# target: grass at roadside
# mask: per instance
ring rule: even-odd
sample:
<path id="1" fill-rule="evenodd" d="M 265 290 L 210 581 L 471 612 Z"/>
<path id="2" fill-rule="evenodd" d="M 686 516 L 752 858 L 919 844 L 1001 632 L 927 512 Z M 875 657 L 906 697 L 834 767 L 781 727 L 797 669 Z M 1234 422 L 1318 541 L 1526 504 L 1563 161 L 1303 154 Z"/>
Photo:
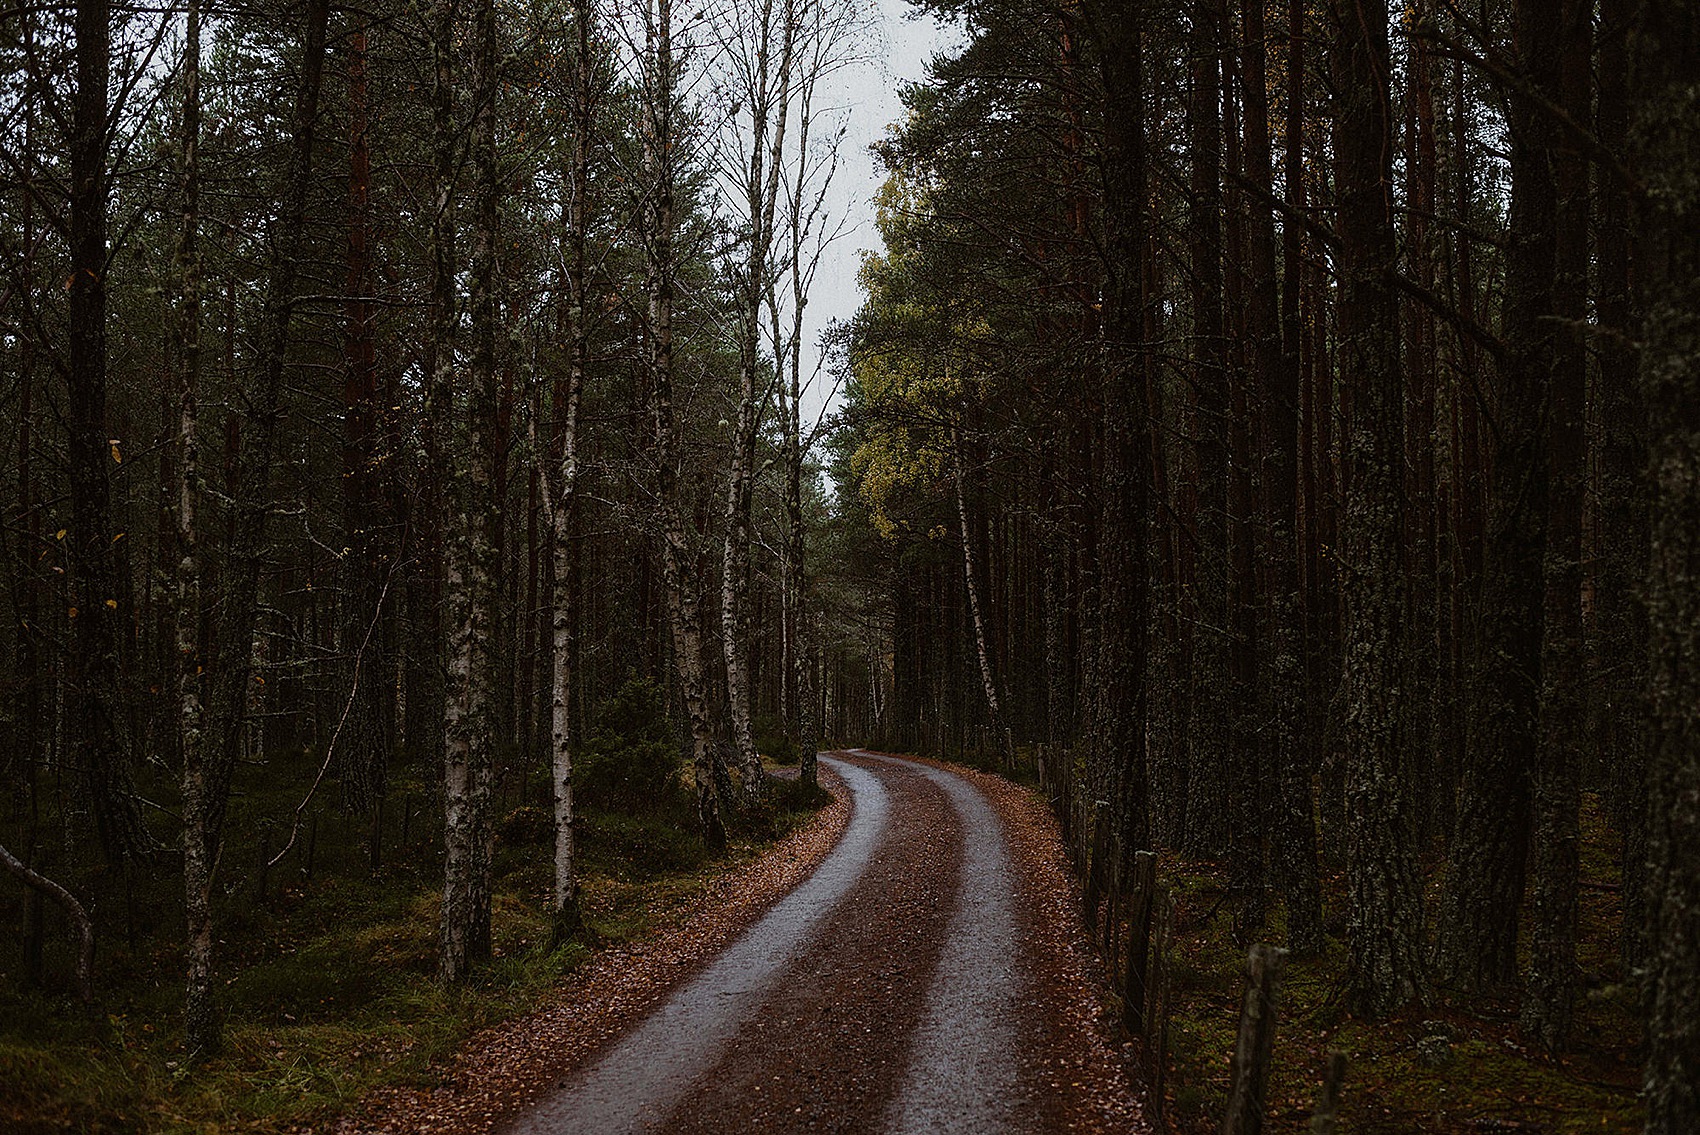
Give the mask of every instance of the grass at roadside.
<path id="1" fill-rule="evenodd" d="M 247 818 L 287 814 L 299 778 L 279 772 L 275 784 L 256 777 L 233 816 L 225 873 L 232 888 L 219 897 L 219 963 L 227 1022 L 225 1051 L 192 1071 L 183 1060 L 180 1020 L 182 957 L 174 870 L 165 862 L 153 876 L 131 878 L 132 934 L 100 943 L 100 1012 L 85 1014 L 63 991 L 33 991 L 17 979 L 16 950 L 6 953 L 0 974 L 0 1129 L 9 1132 L 257 1132 L 316 1130 L 374 1086 L 431 1083 L 443 1062 L 474 1032 L 536 1008 L 597 945 L 642 938 L 670 921 L 687 901 L 721 872 L 734 871 L 813 814 L 825 797 L 807 797 L 796 783 L 775 781 L 772 811 L 735 829 L 727 854 L 712 860 L 692 830 L 690 801 L 679 793 L 643 813 L 587 810 L 581 839 L 587 938 L 551 950 L 545 906 L 550 880 L 548 815 L 530 804 L 508 808 L 497 829 L 492 916 L 494 956 L 463 989 L 445 990 L 435 981 L 441 832 L 427 787 L 398 778 L 390 797 L 407 810 L 405 837 L 393 830 L 380 869 L 370 869 L 366 827 L 326 809 L 311 826 L 311 839 L 272 873 L 262 898 L 257 870 L 242 874 L 231 865 L 258 864 L 263 849 L 283 842 Z M 515 800 L 536 799 L 544 789 L 535 784 L 515 793 Z M 63 971 L 63 958 L 52 955 L 48 970 Z"/>
<path id="2" fill-rule="evenodd" d="M 1622 978 L 1615 946 L 1618 923 L 1615 850 L 1598 800 L 1588 800 L 1585 810 L 1579 959 L 1583 974 L 1572 1049 L 1557 1060 L 1531 1049 L 1518 1032 L 1514 1002 L 1442 1000 L 1389 1021 L 1369 1025 L 1346 1017 L 1339 1002 L 1347 957 L 1341 933 L 1331 933 L 1321 956 L 1289 959 L 1280 1008 L 1268 1098 L 1268 1132 L 1305 1132 L 1328 1052 L 1343 1051 L 1349 1060 L 1340 1129 L 1348 1135 L 1476 1135 L 1485 1131 L 1561 1135 L 1640 1132 L 1638 1022 L 1634 991 Z M 1192 1135 L 1219 1129 L 1239 1012 L 1245 954 L 1230 939 L 1225 874 L 1210 864 L 1182 861 L 1163 865 L 1178 905 L 1170 1035 L 1169 1106 L 1176 1130 Z M 1343 880 L 1329 880 L 1328 910 L 1341 911 Z M 1261 939 L 1278 944 L 1285 938 L 1278 911 Z"/>

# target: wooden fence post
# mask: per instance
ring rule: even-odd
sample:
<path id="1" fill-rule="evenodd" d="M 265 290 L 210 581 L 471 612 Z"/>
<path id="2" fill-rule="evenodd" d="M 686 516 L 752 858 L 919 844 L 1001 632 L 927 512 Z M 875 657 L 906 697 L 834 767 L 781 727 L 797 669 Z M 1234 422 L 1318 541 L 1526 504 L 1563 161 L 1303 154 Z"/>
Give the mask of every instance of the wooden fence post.
<path id="1" fill-rule="evenodd" d="M 1172 940 L 1177 917 L 1175 900 L 1163 884 L 1153 886 L 1154 927 L 1153 949 L 1147 984 L 1150 990 L 1147 1013 L 1147 1033 L 1155 1036 L 1154 1101 L 1158 1131 L 1167 1131 L 1166 1100 L 1167 1056 L 1169 1045 L 1170 1001 L 1172 976 L 1171 957 Z M 1148 1051 L 1154 1047 L 1148 1043 Z"/>
<path id="2" fill-rule="evenodd" d="M 1221 1129 L 1223 1135 L 1260 1135 L 1263 1128 L 1265 1091 L 1276 1020 L 1276 1003 L 1287 952 L 1258 942 L 1251 947 L 1248 960 L 1246 988 L 1232 1067 L 1228 1101 Z"/>
<path id="3" fill-rule="evenodd" d="M 1150 1023 L 1147 1013 L 1149 997 L 1150 948 L 1152 933 L 1156 855 L 1147 849 L 1135 853 L 1130 884 L 1131 899 L 1124 985 L 1123 1016 L 1125 1026 L 1130 1034 L 1150 1037 Z"/>
<path id="4" fill-rule="evenodd" d="M 1085 888 L 1085 915 L 1088 932 L 1095 944 L 1099 941 L 1099 908 L 1102 901 L 1105 883 L 1105 862 L 1108 844 L 1109 820 L 1105 810 L 1099 810 L 1095 820 L 1086 873 Z"/>
<path id="5" fill-rule="evenodd" d="M 1332 1135 L 1336 1132 L 1339 1099 L 1347 1062 L 1344 1053 L 1335 1052 L 1330 1055 L 1317 1105 L 1309 1126 L 1310 1135 Z"/>

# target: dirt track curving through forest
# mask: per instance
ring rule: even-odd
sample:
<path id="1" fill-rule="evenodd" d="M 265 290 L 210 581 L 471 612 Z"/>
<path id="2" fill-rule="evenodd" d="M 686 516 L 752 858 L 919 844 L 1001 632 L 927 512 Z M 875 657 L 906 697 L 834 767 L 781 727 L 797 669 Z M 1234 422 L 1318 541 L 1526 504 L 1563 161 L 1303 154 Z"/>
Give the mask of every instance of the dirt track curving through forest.
<path id="1" fill-rule="evenodd" d="M 851 819 L 838 843 L 811 875 L 643 1018 L 567 1071 L 558 1087 L 506 1124 L 511 1135 L 567 1135 L 571 1133 L 807 1131 L 922 1133 L 1143 1130 L 1124 1065 L 1095 1022 L 1085 957 L 1056 852 L 1032 796 L 998 779 L 855 750 L 823 758 L 852 796 Z"/>

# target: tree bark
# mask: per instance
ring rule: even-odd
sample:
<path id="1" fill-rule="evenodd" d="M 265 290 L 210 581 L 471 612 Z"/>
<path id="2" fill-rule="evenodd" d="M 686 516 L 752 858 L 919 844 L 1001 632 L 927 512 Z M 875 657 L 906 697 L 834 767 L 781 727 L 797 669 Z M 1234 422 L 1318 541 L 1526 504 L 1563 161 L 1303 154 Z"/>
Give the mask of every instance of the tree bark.
<path id="1" fill-rule="evenodd" d="M 750 548 L 757 437 L 768 392 L 757 378 L 763 362 L 760 347 L 761 314 L 772 277 L 770 261 L 783 151 L 790 106 L 792 63 L 798 22 L 788 2 L 780 22 L 778 45 L 773 44 L 775 0 L 765 0 L 748 31 L 757 37 L 753 57 L 741 61 L 746 86 L 740 93 L 747 99 L 752 121 L 743 185 L 749 232 L 739 294 L 739 398 L 728 479 L 721 585 L 722 646 L 727 680 L 728 707 L 744 806 L 758 804 L 764 795 L 765 775 L 753 740 L 749 662 Z M 772 53 L 777 45 L 777 72 L 772 71 Z"/>
<path id="2" fill-rule="evenodd" d="M 1402 380 L 1397 303 L 1391 282 L 1397 259 L 1392 212 L 1390 61 L 1386 7 L 1375 0 L 1346 0 L 1333 9 L 1335 89 L 1334 168 L 1338 203 L 1340 375 L 1353 404 L 1347 443 L 1347 489 L 1341 534 L 1347 823 L 1348 1007 L 1368 1017 L 1384 1017 L 1423 995 L 1422 896 L 1412 825 L 1408 763 L 1401 733 L 1400 671 L 1406 627 L 1399 545 L 1402 523 L 1399 472 L 1403 466 Z"/>
<path id="3" fill-rule="evenodd" d="M 1188 726 L 1189 776 L 1186 849 L 1192 854 L 1215 855 L 1227 847 L 1227 774 L 1230 710 L 1227 691 L 1229 650 L 1227 483 L 1228 373 L 1223 307 L 1220 69 L 1222 37 L 1220 0 L 1195 0 L 1190 34 L 1191 84 L 1187 107 L 1191 195 L 1188 236 L 1193 332 L 1192 387 L 1196 400 L 1195 436 L 1198 498 L 1192 584 L 1194 593 L 1191 714 Z"/>
<path id="4" fill-rule="evenodd" d="M 129 746 L 119 698 L 120 588 L 114 568 L 109 473 L 122 451 L 107 421 L 107 302 L 109 173 L 108 168 L 111 25 L 111 0 L 77 0 L 74 13 L 75 102 L 69 152 L 68 237 L 70 260 L 67 285 L 66 396 L 65 407 L 71 519 L 65 539 L 71 579 L 68 609 L 72 624 L 68 679 L 79 708 L 69 719 L 72 762 L 85 780 L 98 836 L 109 861 L 119 862 L 143 849 L 147 841 L 132 783 Z"/>
<path id="5" fill-rule="evenodd" d="M 1556 138 L 1553 159 L 1556 192 L 1553 311 L 1562 324 L 1554 336 L 1546 416 L 1549 493 L 1545 554 L 1539 731 L 1532 773 L 1534 819 L 1533 900 L 1529 966 L 1522 1015 L 1523 1030 L 1549 1051 L 1560 1051 L 1567 1044 L 1579 975 L 1577 956 L 1580 743 L 1586 735 L 1582 593 L 1584 500 L 1587 486 L 1586 404 L 1587 358 L 1580 328 L 1588 318 L 1590 162 L 1566 133 Z M 1560 19 L 1559 72 L 1549 95 L 1579 124 L 1591 122 L 1592 3 L 1564 0 L 1557 14 L 1543 10 L 1538 17 Z"/>
<path id="6" fill-rule="evenodd" d="M 693 777 L 700 830 L 711 848 L 724 847 L 725 837 L 715 779 L 712 727 L 708 712 L 703 653 L 700 588 L 679 504 L 679 429 L 673 395 L 674 347 L 673 308 L 677 265 L 675 195 L 676 185 L 674 115 L 676 108 L 672 0 L 653 0 L 645 9 L 644 114 L 643 154 L 646 191 L 642 228 L 645 256 L 645 286 L 648 299 L 647 357 L 657 470 L 657 506 L 675 664 L 691 736 Z"/>
<path id="7" fill-rule="evenodd" d="M 588 337 L 586 293 L 590 145 L 595 113 L 590 0 L 574 0 L 573 128 L 563 223 L 568 345 L 567 371 L 564 384 L 558 385 L 554 409 L 558 470 L 553 476 L 544 461 L 542 484 L 553 557 L 551 620 L 552 671 L 551 692 L 551 758 L 554 816 L 554 869 L 551 914 L 555 940 L 560 943 L 579 930 L 581 923 L 574 831 L 572 685 L 578 598 L 573 559 L 576 536 L 579 460 L 579 413 L 588 360 Z"/>
<path id="8" fill-rule="evenodd" d="M 475 8 L 472 35 L 474 113 L 470 146 L 475 196 L 469 264 L 471 349 L 463 399 L 456 396 L 455 323 L 455 226 L 453 218 L 458 138 L 453 114 L 453 7 L 444 0 L 432 12 L 434 144 L 437 182 L 433 236 L 434 271 L 433 340 L 436 364 L 428 412 L 437 440 L 438 478 L 445 491 L 443 628 L 448 662 L 443 730 L 444 822 L 445 851 L 439 974 L 445 986 L 459 983 L 490 953 L 489 813 L 491 786 L 490 656 L 493 607 L 495 417 L 496 413 L 495 319 L 496 168 L 494 105 L 497 88 L 494 6 L 483 0 Z"/>
<path id="9" fill-rule="evenodd" d="M 1558 141 L 1556 127 L 1525 86 L 1510 94 L 1512 200 L 1506 264 L 1505 342 L 1508 349 L 1499 374 L 1491 498 L 1474 666 L 1473 721 L 1437 929 L 1436 976 L 1455 987 L 1474 992 L 1508 987 L 1517 979 L 1516 949 L 1529 837 L 1530 769 L 1537 746 L 1543 610 L 1542 568 L 1547 526 L 1548 475 L 1546 438 L 1542 422 L 1554 359 L 1553 295 L 1556 189 L 1550 157 Z M 1561 0 L 1521 0 L 1515 11 L 1521 73 L 1535 90 L 1557 91 Z"/>
<path id="10" fill-rule="evenodd" d="M 1598 319 L 1609 332 L 1597 341 L 1598 489 L 1592 664 L 1590 690 L 1595 720 L 1595 749 L 1617 765 L 1612 802 L 1622 836 L 1622 955 L 1625 974 L 1642 969 L 1647 949 L 1647 766 L 1646 699 L 1647 632 L 1642 591 L 1648 560 L 1646 413 L 1636 378 L 1631 276 L 1631 205 L 1629 187 L 1616 177 L 1604 176 L 1599 182 Z M 1632 0 L 1603 0 L 1600 10 L 1596 133 L 1612 152 L 1626 151 L 1630 111 L 1626 78 Z"/>
<path id="11" fill-rule="evenodd" d="M 77 967 L 77 979 L 79 996 L 86 1005 L 94 1002 L 93 973 L 95 935 L 93 923 L 86 909 L 76 897 L 59 884 L 28 867 L 4 846 L 0 846 L 0 866 L 32 890 L 45 896 L 63 909 L 75 928 L 78 940 Z"/>
<path id="12" fill-rule="evenodd" d="M 1105 125 L 1101 165 L 1107 282 L 1099 355 L 1104 403 L 1104 456 L 1098 488 L 1099 575 L 1097 682 L 1083 694 L 1083 725 L 1089 756 L 1106 782 L 1122 853 L 1129 857 L 1151 844 L 1147 748 L 1150 603 L 1149 543 L 1152 464 L 1150 427 L 1143 420 L 1153 374 L 1145 324 L 1154 299 L 1150 294 L 1145 70 L 1141 32 L 1146 9 L 1140 0 L 1099 0 L 1085 9 L 1098 42 Z"/>
<path id="13" fill-rule="evenodd" d="M 178 293 L 174 327 L 178 377 L 178 496 L 176 518 L 175 672 L 178 704 L 177 723 L 182 760 L 187 978 L 185 989 L 185 1036 L 193 1059 L 217 1048 L 220 1032 L 212 989 L 213 951 L 212 896 L 213 876 L 206 771 L 207 760 L 202 681 L 201 622 L 202 584 L 199 552 L 198 507 L 201 490 L 199 460 L 198 411 L 201 264 L 199 248 L 200 4 L 191 0 L 187 9 L 183 64 L 181 222 L 177 251 Z"/>
<path id="14" fill-rule="evenodd" d="M 1006 764 L 1014 758 L 1014 738 L 1005 716 L 994 672 L 978 578 L 979 572 L 967 505 L 960 429 L 952 431 L 953 480 L 963 559 L 965 588 L 982 692 L 986 700 L 991 726 L 1000 746 L 999 760 Z"/>
<path id="15" fill-rule="evenodd" d="M 1289 948 L 1301 955 L 1315 952 L 1322 945 L 1321 902 L 1315 854 L 1315 829 L 1306 728 L 1308 716 L 1304 678 L 1304 609 L 1297 534 L 1298 445 L 1299 437 L 1297 355 L 1284 350 L 1277 288 L 1273 216 L 1268 206 L 1258 199 L 1250 203 L 1248 228 L 1250 287 L 1247 318 L 1262 426 L 1261 501 L 1270 597 L 1264 688 L 1270 709 L 1268 754 L 1274 770 L 1274 855 L 1286 904 Z M 1270 145 L 1264 0 L 1243 0 L 1243 83 L 1246 178 L 1256 187 L 1273 198 L 1273 162 Z M 1296 300 L 1296 273 L 1287 284 Z"/>
<path id="16" fill-rule="evenodd" d="M 1648 1135 L 1675 1135 L 1700 1129 L 1700 665 L 1700 425 L 1700 230 L 1694 222 L 1700 203 L 1695 155 L 1700 154 L 1700 117 L 1695 114 L 1695 92 L 1700 89 L 1700 5 L 1691 0 L 1639 4 L 1630 58 L 1632 160 L 1642 188 L 1636 203 L 1636 278 L 1641 298 L 1641 381 L 1648 412 L 1651 483 L 1651 558 L 1647 582 L 1649 639 L 1649 942 L 1650 1003 L 1645 1091 Z"/>
<path id="17" fill-rule="evenodd" d="M 373 301 L 370 126 L 368 107 L 368 28 L 362 16 L 349 34 L 347 75 L 350 155 L 346 297 L 344 303 L 344 409 L 343 488 L 345 543 L 342 553 L 342 600 L 339 636 L 348 689 L 347 715 L 337 762 L 343 806 L 352 813 L 370 816 L 384 796 L 392 730 L 383 695 L 384 675 L 389 671 L 376 625 L 380 619 L 386 567 L 382 544 L 381 498 L 377 482 L 384 455 L 380 451 L 378 385 Z"/>

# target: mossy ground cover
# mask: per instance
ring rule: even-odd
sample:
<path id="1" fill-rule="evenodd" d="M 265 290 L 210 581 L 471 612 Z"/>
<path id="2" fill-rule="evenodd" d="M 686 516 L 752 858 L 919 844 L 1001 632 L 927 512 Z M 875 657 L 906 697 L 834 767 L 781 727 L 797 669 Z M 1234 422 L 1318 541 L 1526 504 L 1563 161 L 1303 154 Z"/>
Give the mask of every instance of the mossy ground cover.
<path id="1" fill-rule="evenodd" d="M 1582 981 L 1572 1048 L 1557 1058 L 1535 1050 L 1519 1033 L 1516 1003 L 1437 996 L 1432 1004 L 1384 1022 L 1365 1023 L 1346 1016 L 1340 999 L 1346 959 L 1342 920 L 1331 920 L 1326 949 L 1320 956 L 1288 959 L 1267 1100 L 1269 1132 L 1305 1132 L 1329 1053 L 1342 1051 L 1348 1059 L 1340 1128 L 1352 1135 L 1521 1133 L 1551 1135 L 1640 1132 L 1643 1117 L 1638 1103 L 1640 1027 L 1634 991 L 1621 974 L 1617 944 L 1619 929 L 1616 847 L 1597 799 L 1585 803 L 1579 955 Z M 1245 953 L 1231 940 L 1225 873 L 1211 864 L 1181 861 L 1164 865 L 1178 907 L 1172 969 L 1168 1108 L 1174 1130 L 1190 1134 L 1219 1130 L 1242 994 Z M 1329 912 L 1342 910 L 1343 880 L 1336 874 L 1326 881 Z M 1279 945 L 1285 938 L 1278 907 L 1261 939 Z"/>
<path id="2" fill-rule="evenodd" d="M 227 1016 L 225 1050 L 193 1069 L 184 1058 L 181 1028 L 182 924 L 178 857 L 164 850 L 120 886 L 111 879 L 89 879 L 86 890 L 113 904 L 125 895 L 132 914 L 99 942 L 97 1011 L 86 1012 L 69 996 L 63 927 L 50 917 L 45 988 L 25 982 L 16 941 L 0 943 L 0 1129 L 9 1132 L 264 1132 L 318 1129 L 371 1088 L 392 1083 L 430 1084 L 446 1059 L 475 1031 L 532 1010 L 601 945 L 638 938 L 665 924 L 719 872 L 734 871 L 811 815 L 825 799 L 778 780 L 770 812 L 735 824 L 726 854 L 711 859 L 692 829 L 692 801 L 676 784 L 640 809 L 586 809 L 582 818 L 583 900 L 588 932 L 582 940 L 551 949 L 546 907 L 551 877 L 546 778 L 519 778 L 503 793 L 494 864 L 493 956 L 466 987 L 446 991 L 435 980 L 441 862 L 439 806 L 429 785 L 395 772 L 379 868 L 371 868 L 368 823 L 338 814 L 333 801 L 314 806 L 294 849 L 260 886 L 261 850 L 283 847 L 288 827 L 277 823 L 298 801 L 302 758 L 248 770 L 233 809 L 218 908 L 220 993 Z M 22 900 L 10 887 L 0 898 L 0 924 L 21 924 Z"/>

